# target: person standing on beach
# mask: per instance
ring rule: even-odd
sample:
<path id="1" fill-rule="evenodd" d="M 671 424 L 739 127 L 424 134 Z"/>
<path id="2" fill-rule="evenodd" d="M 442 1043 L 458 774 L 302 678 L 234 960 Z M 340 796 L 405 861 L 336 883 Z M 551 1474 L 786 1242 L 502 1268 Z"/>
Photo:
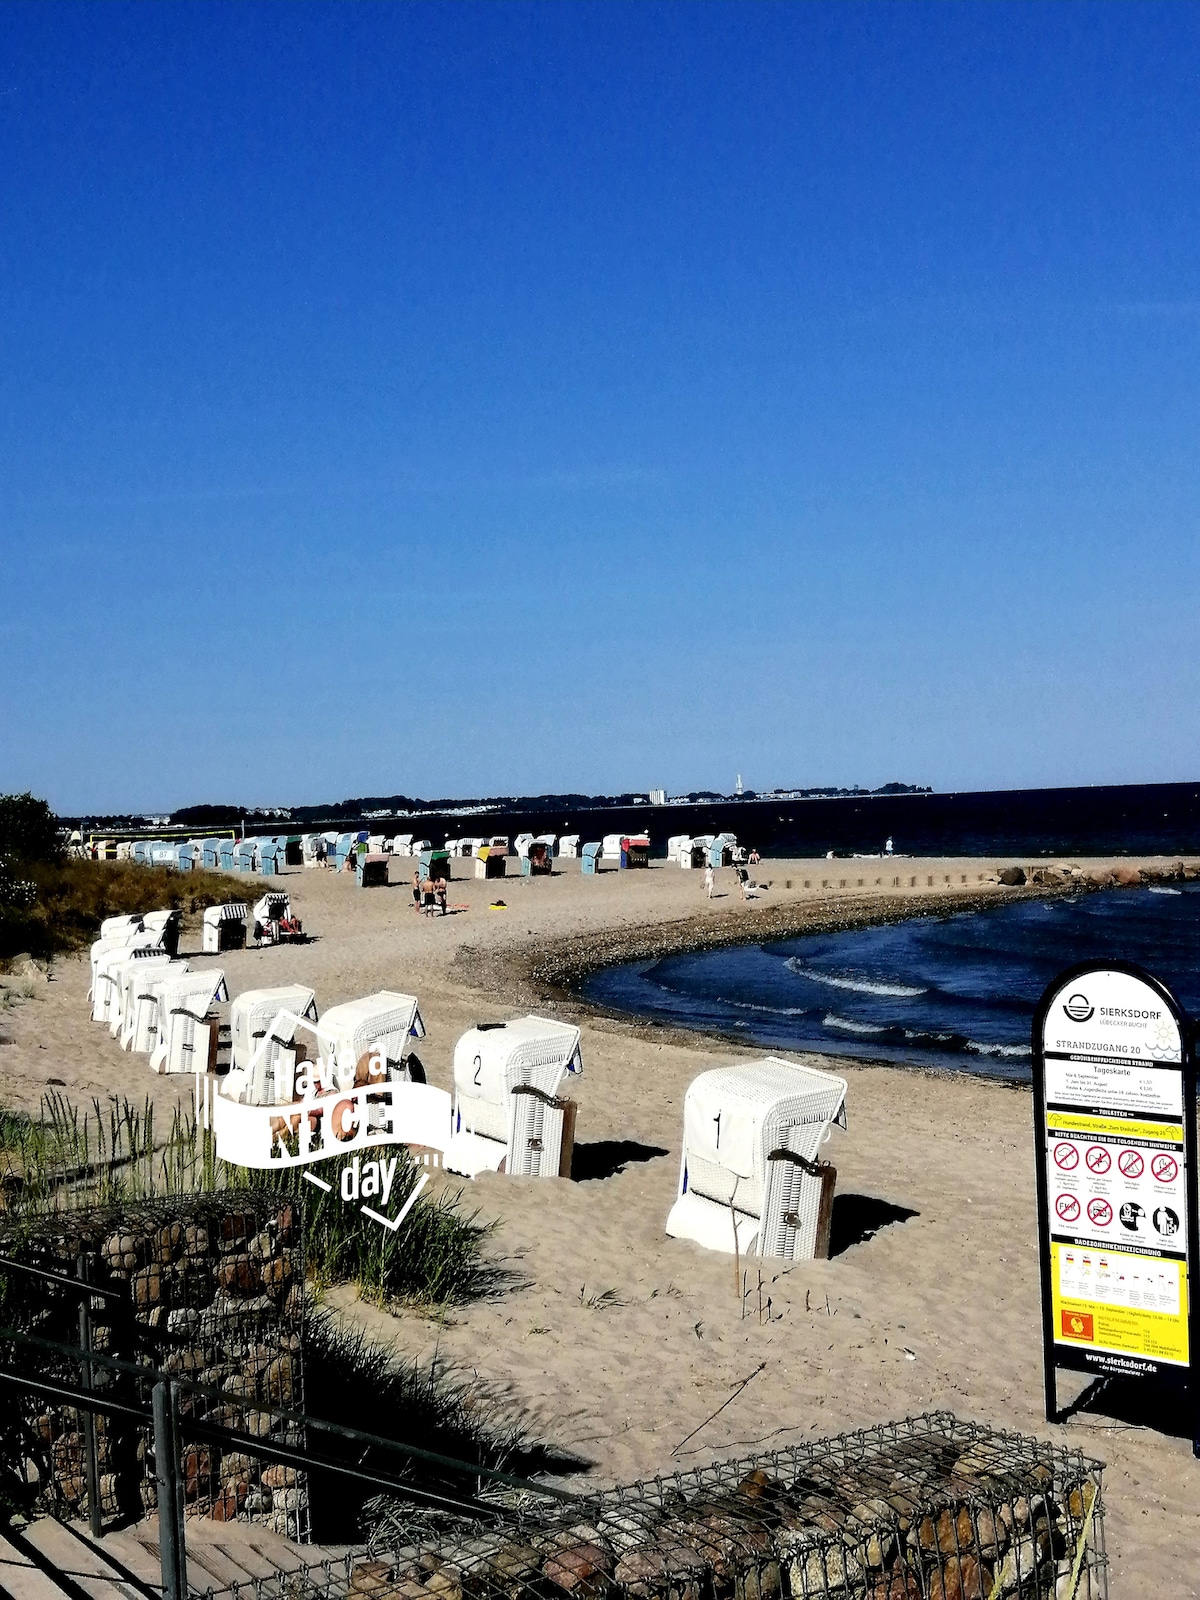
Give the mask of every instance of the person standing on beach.
<path id="1" fill-rule="evenodd" d="M 707 897 L 712 899 L 714 891 L 714 874 L 711 862 L 706 865 L 704 881 Z"/>

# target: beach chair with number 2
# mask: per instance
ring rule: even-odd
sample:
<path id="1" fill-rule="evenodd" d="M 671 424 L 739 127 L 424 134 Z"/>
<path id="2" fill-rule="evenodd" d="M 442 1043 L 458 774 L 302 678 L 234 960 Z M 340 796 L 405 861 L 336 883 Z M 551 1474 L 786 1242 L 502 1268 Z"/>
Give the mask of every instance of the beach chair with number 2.
<path id="1" fill-rule="evenodd" d="M 580 1030 L 572 1025 L 528 1015 L 505 1023 L 476 1025 L 460 1038 L 453 1053 L 454 1098 L 451 1138 L 444 1155 L 444 1166 L 472 1178 L 485 1170 L 503 1171 L 512 1176 L 554 1177 L 568 1175 L 574 1136 L 574 1103 L 557 1097 L 564 1076 L 581 1074 Z"/>

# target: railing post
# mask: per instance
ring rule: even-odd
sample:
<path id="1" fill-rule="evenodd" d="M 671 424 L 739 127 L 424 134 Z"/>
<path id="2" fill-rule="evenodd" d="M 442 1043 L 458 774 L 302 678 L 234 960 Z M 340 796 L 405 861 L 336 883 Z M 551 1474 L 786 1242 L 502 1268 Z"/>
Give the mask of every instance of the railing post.
<path id="1" fill-rule="evenodd" d="M 177 1417 L 177 1386 L 168 1379 L 160 1379 L 153 1387 L 153 1412 L 155 1464 L 163 1600 L 188 1600 L 184 1525 L 184 1489 L 181 1477 Z"/>
<path id="2" fill-rule="evenodd" d="M 102 1535 L 102 1525 L 99 1480 L 99 1467 L 96 1437 L 95 1414 L 90 1408 L 82 1410 L 81 1420 L 85 1455 L 86 1485 L 90 1531 L 93 1538 L 99 1539 Z M 83 1356 L 81 1363 L 81 1387 L 88 1392 L 92 1392 L 93 1384 L 92 1362 L 88 1359 L 92 1349 L 91 1315 L 91 1295 L 80 1295 L 78 1313 L 80 1346 Z M 87 1283 L 86 1259 L 82 1251 L 77 1259 L 77 1277 Z"/>

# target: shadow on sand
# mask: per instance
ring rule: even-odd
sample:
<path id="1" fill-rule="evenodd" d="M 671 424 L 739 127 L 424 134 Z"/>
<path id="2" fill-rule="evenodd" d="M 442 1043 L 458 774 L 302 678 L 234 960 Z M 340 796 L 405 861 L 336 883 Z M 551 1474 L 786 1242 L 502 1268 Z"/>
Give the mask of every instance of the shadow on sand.
<path id="1" fill-rule="evenodd" d="M 1089 1383 L 1076 1399 L 1059 1412 L 1057 1420 L 1061 1423 L 1077 1416 L 1102 1418 L 1120 1428 L 1146 1428 L 1173 1438 L 1188 1439 L 1193 1438 L 1193 1416 L 1178 1387 L 1158 1382 L 1151 1378 L 1100 1377 Z"/>
<path id="2" fill-rule="evenodd" d="M 829 1256 L 834 1257 L 872 1238 L 883 1228 L 905 1222 L 918 1215 L 917 1211 L 874 1197 L 851 1193 L 835 1194 L 833 1205 Z"/>
<path id="3" fill-rule="evenodd" d="M 572 1180 L 577 1182 L 607 1179 L 624 1170 L 625 1166 L 634 1162 L 645 1162 L 669 1155 L 667 1149 L 630 1140 L 603 1140 L 587 1143 L 577 1143 L 574 1147 L 571 1171 Z"/>

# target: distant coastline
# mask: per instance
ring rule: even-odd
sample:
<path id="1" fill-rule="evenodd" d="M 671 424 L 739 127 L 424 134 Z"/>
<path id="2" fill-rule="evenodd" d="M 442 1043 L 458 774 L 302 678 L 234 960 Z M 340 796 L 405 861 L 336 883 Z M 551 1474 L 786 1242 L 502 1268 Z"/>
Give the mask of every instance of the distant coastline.
<path id="1" fill-rule="evenodd" d="M 730 831 L 764 855 L 785 859 L 857 854 L 880 855 L 890 837 L 898 854 L 917 857 L 996 856 L 1043 858 L 1068 855 L 1098 857 L 1189 855 L 1200 852 L 1200 781 L 1186 783 L 946 793 L 924 791 L 852 792 L 835 797 L 698 799 L 654 805 L 576 796 L 542 797 L 488 805 L 486 811 L 455 808 L 380 816 L 331 808 L 295 808 L 288 814 L 245 813 L 247 831 L 296 832 L 359 827 L 381 834 L 414 833 L 437 844 L 468 831 L 472 815 L 491 833 L 576 833 L 586 841 L 614 833 L 649 833 L 653 855 L 664 856 L 669 836 L 683 834 L 694 836 Z M 149 829 L 144 818 L 65 818 L 86 831 L 119 831 L 118 824 L 162 834 L 162 826 Z M 198 822 L 178 829 L 186 838 L 218 825 Z"/>

